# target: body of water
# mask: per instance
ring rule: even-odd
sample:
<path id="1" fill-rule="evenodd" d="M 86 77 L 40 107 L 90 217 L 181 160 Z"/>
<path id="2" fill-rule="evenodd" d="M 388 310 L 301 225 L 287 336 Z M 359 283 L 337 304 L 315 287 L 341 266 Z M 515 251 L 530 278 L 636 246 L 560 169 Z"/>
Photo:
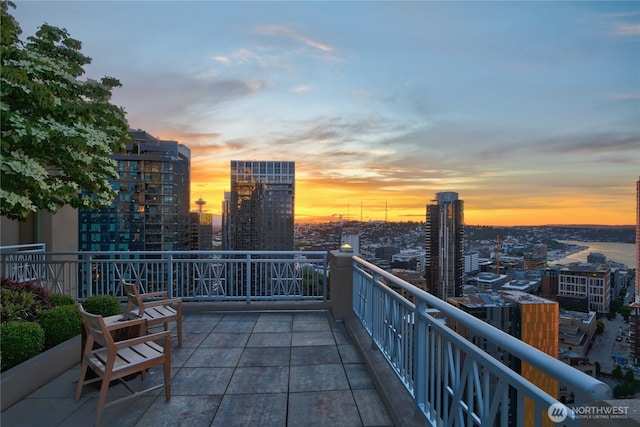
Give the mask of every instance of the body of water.
<path id="1" fill-rule="evenodd" d="M 608 262 L 609 260 L 624 264 L 629 268 L 637 268 L 636 251 L 636 244 L 626 243 L 596 242 L 568 241 L 559 240 L 562 243 L 583 246 L 588 246 L 588 248 L 579 252 L 571 254 L 556 261 L 550 261 L 549 264 L 566 264 L 574 262 L 587 262 L 587 256 L 591 253 L 600 253 L 606 256 Z"/>

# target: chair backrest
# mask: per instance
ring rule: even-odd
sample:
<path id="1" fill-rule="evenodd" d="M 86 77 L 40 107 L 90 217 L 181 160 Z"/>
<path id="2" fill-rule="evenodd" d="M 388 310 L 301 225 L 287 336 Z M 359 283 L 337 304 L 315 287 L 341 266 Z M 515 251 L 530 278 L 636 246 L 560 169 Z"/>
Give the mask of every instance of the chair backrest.
<path id="1" fill-rule="evenodd" d="M 125 292 L 127 299 L 127 314 L 131 311 L 133 307 L 139 308 L 143 306 L 142 298 L 140 295 L 137 284 L 125 282 L 124 278 L 121 282 Z"/>
<path id="2" fill-rule="evenodd" d="M 88 337 L 92 337 L 93 340 L 104 347 L 109 347 L 113 345 L 113 338 L 106 326 L 102 316 L 89 313 L 85 311 L 81 303 L 78 303 L 79 310 L 83 319 L 83 324 Z"/>

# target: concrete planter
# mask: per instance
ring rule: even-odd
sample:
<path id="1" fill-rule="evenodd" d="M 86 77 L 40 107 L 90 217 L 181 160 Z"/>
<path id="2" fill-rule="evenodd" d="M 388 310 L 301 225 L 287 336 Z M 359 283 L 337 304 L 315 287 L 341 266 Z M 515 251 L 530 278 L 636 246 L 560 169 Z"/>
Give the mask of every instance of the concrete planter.
<path id="1" fill-rule="evenodd" d="M 81 335 L 78 335 L 8 370 L 0 374 L 1 412 L 6 409 L 80 362 L 81 348 Z"/>

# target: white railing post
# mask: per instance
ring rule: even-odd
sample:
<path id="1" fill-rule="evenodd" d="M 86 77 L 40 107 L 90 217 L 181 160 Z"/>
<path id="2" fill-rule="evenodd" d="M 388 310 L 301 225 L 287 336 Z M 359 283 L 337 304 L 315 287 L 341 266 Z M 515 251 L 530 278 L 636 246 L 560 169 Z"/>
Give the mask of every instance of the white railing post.
<path id="1" fill-rule="evenodd" d="M 251 254 L 247 254 L 246 257 L 246 302 L 250 304 L 251 298 L 251 283 L 252 277 L 251 270 L 252 266 L 251 259 Z"/>
<path id="2" fill-rule="evenodd" d="M 373 304 L 372 308 L 371 317 L 371 329 L 373 338 L 375 343 L 380 343 L 381 333 L 380 329 L 380 325 L 382 314 L 384 307 L 381 292 L 378 291 L 376 287 L 372 287 L 372 296 L 371 300 Z M 379 282 L 380 276 L 374 273 L 372 278 L 372 282 L 375 283 Z"/>
<path id="3" fill-rule="evenodd" d="M 427 327 L 426 322 L 420 314 L 426 311 L 426 303 L 420 299 L 416 303 L 415 310 L 412 314 L 413 319 L 406 319 L 414 323 L 413 333 L 414 351 L 414 363 L 415 367 L 414 374 L 414 397 L 417 405 L 424 410 L 426 401 L 426 389 L 429 377 L 426 363 L 424 363 L 427 359 Z"/>
<path id="4" fill-rule="evenodd" d="M 87 256 L 87 272 L 85 276 L 87 290 L 87 298 L 91 296 L 92 296 L 93 292 L 92 293 L 93 286 L 93 282 L 92 261 L 92 255 Z"/>
<path id="5" fill-rule="evenodd" d="M 168 283 L 167 288 L 168 296 L 169 298 L 173 298 L 174 294 L 173 286 L 174 282 L 173 267 L 174 269 L 173 258 L 173 254 L 170 253 L 167 258 L 168 270 Z"/>

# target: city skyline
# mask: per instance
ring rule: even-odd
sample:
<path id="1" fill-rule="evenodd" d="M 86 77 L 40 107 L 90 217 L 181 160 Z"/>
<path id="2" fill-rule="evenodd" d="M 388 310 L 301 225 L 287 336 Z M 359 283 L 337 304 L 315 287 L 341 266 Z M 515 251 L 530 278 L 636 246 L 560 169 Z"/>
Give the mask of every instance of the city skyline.
<path id="1" fill-rule="evenodd" d="M 237 158 L 296 162 L 296 222 L 348 219 L 355 220 L 425 221 L 426 207 L 436 192 L 456 191 L 465 202 L 465 224 L 477 225 L 607 224 L 626 225 L 635 224 L 635 189 L 640 162 L 640 5 L 630 2 L 33 2 L 18 1 L 10 13 L 19 21 L 23 41 L 44 23 L 65 28 L 83 44 L 82 52 L 94 59 L 86 69 L 88 78 L 117 77 L 124 85 L 114 91 L 113 103 L 125 109 L 131 128 L 144 130 L 161 139 L 172 139 L 192 149 L 191 210 L 197 210 L 196 199 L 206 199 L 205 211 L 219 215 L 225 191 L 229 190 L 229 160 Z"/>

